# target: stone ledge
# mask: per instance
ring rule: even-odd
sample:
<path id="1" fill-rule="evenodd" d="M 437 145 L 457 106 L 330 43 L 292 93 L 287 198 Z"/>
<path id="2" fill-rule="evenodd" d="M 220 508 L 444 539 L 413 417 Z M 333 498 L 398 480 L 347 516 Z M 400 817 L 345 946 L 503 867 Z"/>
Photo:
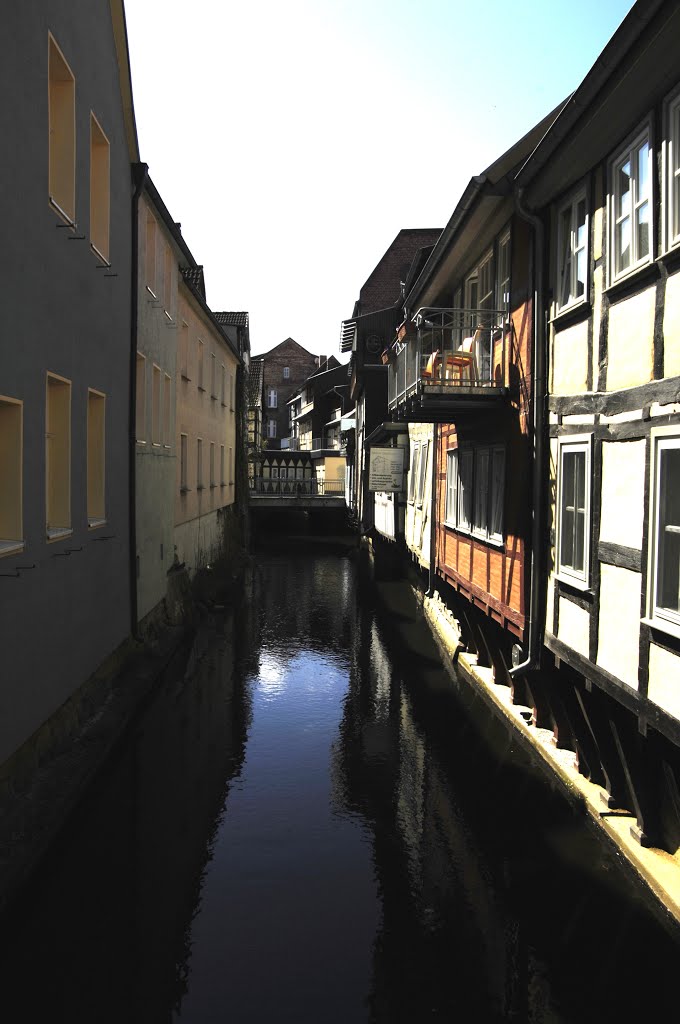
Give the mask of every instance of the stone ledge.
<path id="1" fill-rule="evenodd" d="M 642 847 L 630 832 L 636 824 L 635 816 L 622 813 L 606 813 L 604 799 L 605 791 L 579 773 L 574 752 L 554 747 L 552 732 L 530 725 L 527 720 L 527 709 L 512 703 L 509 687 L 494 683 L 492 669 L 478 666 L 476 656 L 462 652 L 457 622 L 436 593 L 432 599 L 415 593 L 441 653 L 444 666 L 450 674 L 455 673 L 483 697 L 491 710 L 513 728 L 523 747 L 538 756 L 538 762 L 552 780 L 558 782 L 566 798 L 583 812 L 602 837 L 623 855 L 638 881 L 653 897 L 661 914 L 674 929 L 680 927 L 680 852 L 674 855 L 653 847 Z"/>

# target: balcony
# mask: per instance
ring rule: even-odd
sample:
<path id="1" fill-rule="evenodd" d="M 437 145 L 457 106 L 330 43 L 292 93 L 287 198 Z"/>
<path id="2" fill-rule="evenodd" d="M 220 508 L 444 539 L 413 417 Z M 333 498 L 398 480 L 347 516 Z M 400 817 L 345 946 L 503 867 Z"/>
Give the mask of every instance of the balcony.
<path id="1" fill-rule="evenodd" d="M 302 451 L 310 451 L 314 452 L 340 450 L 340 440 L 338 435 L 334 434 L 328 434 L 324 437 L 311 437 L 306 435 L 300 438 L 297 445 L 297 450 Z"/>
<path id="2" fill-rule="evenodd" d="M 389 353 L 388 394 L 388 408 L 402 419 L 418 422 L 446 422 L 451 415 L 463 411 L 483 409 L 506 401 L 508 395 L 513 334 L 506 310 L 422 307 L 414 317 L 412 324 L 403 325 Z"/>

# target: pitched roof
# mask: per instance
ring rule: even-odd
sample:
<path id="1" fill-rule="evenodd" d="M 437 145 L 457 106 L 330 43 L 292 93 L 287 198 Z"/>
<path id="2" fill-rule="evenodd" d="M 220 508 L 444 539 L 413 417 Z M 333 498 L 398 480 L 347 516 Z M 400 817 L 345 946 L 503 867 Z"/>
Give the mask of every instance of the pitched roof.
<path id="1" fill-rule="evenodd" d="M 364 314 L 388 307 L 400 303 L 402 298 L 400 284 L 406 279 L 413 260 L 418 251 L 424 247 L 434 246 L 441 233 L 441 228 L 429 229 L 401 229 L 362 286 L 355 315 Z"/>
<path id="2" fill-rule="evenodd" d="M 313 358 L 318 359 L 319 357 L 310 352 L 292 338 L 288 337 L 283 341 L 266 352 L 258 354 L 258 358 L 264 358 L 270 356 L 280 348 L 284 346 L 290 348 L 291 345 L 295 346 L 303 352 Z"/>
<path id="3" fill-rule="evenodd" d="M 249 324 L 249 313 L 246 311 L 235 312 L 225 311 L 214 313 L 217 322 L 221 324 L 236 326 L 242 326 L 247 327 Z"/>
<path id="4" fill-rule="evenodd" d="M 203 265 L 195 265 L 197 266 L 184 267 L 180 268 L 184 280 L 188 283 L 206 300 Z"/>

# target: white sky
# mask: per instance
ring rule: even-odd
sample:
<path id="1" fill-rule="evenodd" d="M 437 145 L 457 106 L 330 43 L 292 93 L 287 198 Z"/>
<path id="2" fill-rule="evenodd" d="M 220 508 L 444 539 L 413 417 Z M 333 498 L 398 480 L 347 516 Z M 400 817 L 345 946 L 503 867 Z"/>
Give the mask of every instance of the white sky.
<path id="1" fill-rule="evenodd" d="M 253 353 L 264 352 L 290 335 L 312 352 L 338 354 L 340 321 L 350 316 L 360 288 L 401 227 L 443 228 L 470 177 L 480 172 L 577 86 L 631 6 L 630 0 L 484 0 L 239 0 L 126 0 L 134 98 L 141 157 L 198 262 L 204 264 L 208 303 L 213 310 L 249 310 Z"/>

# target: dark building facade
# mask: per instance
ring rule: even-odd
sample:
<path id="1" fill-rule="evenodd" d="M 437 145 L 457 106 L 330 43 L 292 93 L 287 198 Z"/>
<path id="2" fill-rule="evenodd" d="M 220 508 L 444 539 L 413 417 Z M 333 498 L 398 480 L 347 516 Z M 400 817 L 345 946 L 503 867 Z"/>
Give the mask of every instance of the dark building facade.
<path id="1" fill-rule="evenodd" d="M 300 388 L 306 379 L 319 368 L 319 357 L 306 350 L 293 339 L 289 337 L 269 351 L 257 357 L 263 360 L 264 412 L 264 438 L 269 449 L 281 449 L 281 438 L 287 438 L 290 434 L 288 401 Z"/>
<path id="2" fill-rule="evenodd" d="M 8 41 L 0 75 L 4 95 L 13 99 L 0 107 L 0 129 L 3 139 L 1 210 L 6 242 L 3 275 L 4 329 L 0 338 L 0 639 L 2 686 L 0 690 L 0 765 L 6 761 L 55 713 L 126 639 L 131 626 L 130 499 L 131 258 L 131 161 L 138 159 L 122 3 L 108 0 L 57 0 L 49 4 L 15 4 L 3 9 L 3 27 Z"/>

